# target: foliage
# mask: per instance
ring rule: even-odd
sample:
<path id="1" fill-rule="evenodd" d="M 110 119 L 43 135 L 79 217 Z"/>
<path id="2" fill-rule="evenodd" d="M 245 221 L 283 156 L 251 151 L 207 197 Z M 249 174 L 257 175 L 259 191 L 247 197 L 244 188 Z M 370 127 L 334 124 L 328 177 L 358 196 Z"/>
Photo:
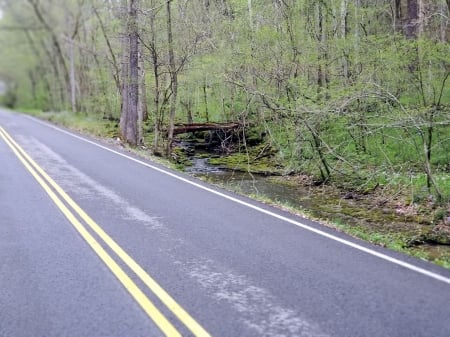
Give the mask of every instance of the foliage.
<path id="1" fill-rule="evenodd" d="M 153 149 L 158 150 L 170 124 L 171 98 L 175 97 L 176 114 L 173 122 L 237 121 L 264 131 L 268 144 L 279 152 L 276 157 L 290 171 L 298 171 L 315 176 L 317 181 L 351 183 L 356 190 L 391 183 L 399 173 L 407 182 L 445 202 L 450 196 L 444 181 L 450 170 L 450 55 L 448 22 L 449 8 L 443 1 L 415 0 L 421 9 L 418 20 L 405 10 L 406 0 L 396 1 L 381 0 L 376 2 L 339 0 L 329 1 L 296 0 L 247 2 L 243 0 L 187 1 L 171 0 L 174 64 L 170 60 L 166 2 L 161 0 L 142 0 L 134 2 L 138 8 L 138 29 L 145 95 L 143 99 L 149 118 L 145 125 L 143 139 L 154 139 Z M 122 93 L 126 78 L 121 65 L 129 60 L 123 44 L 126 28 L 126 11 L 129 1 L 66 0 L 56 3 L 46 0 L 2 0 L 4 15 L 0 22 L 0 77 L 15 89 L 2 99 L 5 104 L 48 111 L 71 111 L 78 116 L 94 115 L 117 120 L 124 103 Z M 178 85 L 173 87 L 175 77 Z"/>

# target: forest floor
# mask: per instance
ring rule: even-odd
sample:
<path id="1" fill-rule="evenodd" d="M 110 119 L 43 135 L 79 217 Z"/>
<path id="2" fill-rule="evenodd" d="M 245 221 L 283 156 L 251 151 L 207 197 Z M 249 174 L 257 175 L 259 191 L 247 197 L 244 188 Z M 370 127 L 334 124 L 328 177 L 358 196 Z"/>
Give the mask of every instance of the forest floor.
<path id="1" fill-rule="evenodd" d="M 290 172 L 281 163 L 277 162 L 274 151 L 262 143 L 241 152 L 237 152 L 219 155 L 202 151 L 198 153 L 187 151 L 185 146 L 177 146 L 170 161 L 152 156 L 148 148 L 144 146 L 128 150 L 166 165 L 187 172 L 207 181 L 223 187 L 320 222 L 325 225 L 358 238 L 450 268 L 450 203 L 438 203 L 431 195 L 417 200 L 413 199 L 408 188 L 399 184 L 378 185 L 369 190 L 359 190 L 334 182 L 319 185 L 311 176 Z M 32 115 L 97 138 L 111 145 L 125 147 L 117 138 L 117 122 L 105 120 L 101 118 L 65 113 L 51 113 L 31 112 Z M 190 167 L 199 158 L 203 164 L 204 173 Z"/>

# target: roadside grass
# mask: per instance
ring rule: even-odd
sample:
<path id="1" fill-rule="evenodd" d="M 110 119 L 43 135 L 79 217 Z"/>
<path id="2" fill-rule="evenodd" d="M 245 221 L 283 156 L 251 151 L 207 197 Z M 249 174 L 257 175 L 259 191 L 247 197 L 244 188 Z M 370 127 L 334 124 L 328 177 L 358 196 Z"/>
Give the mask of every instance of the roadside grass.
<path id="1" fill-rule="evenodd" d="M 95 137 L 108 138 L 117 138 L 119 134 L 118 129 L 118 122 L 105 119 L 100 114 L 83 114 L 79 113 L 75 114 L 67 111 L 57 112 L 45 112 L 37 110 L 22 110 L 22 112 L 53 123 L 62 126 L 72 129 L 81 133 L 85 133 Z"/>
<path id="2" fill-rule="evenodd" d="M 116 141 L 119 137 L 119 129 L 118 122 L 105 119 L 100 114 L 74 114 L 70 112 L 44 112 L 40 110 L 30 109 L 20 109 L 21 112 L 52 123 L 99 139 L 108 140 L 114 139 Z M 134 148 L 120 142 L 123 148 L 142 157 L 153 161 L 170 168 L 177 170 L 183 170 L 184 167 L 167 159 L 151 154 L 147 147 L 143 146 Z M 150 144 L 153 138 L 153 134 L 148 134 L 145 138 L 146 144 Z"/>
<path id="3" fill-rule="evenodd" d="M 450 249 L 443 246 L 441 251 L 440 251 L 438 256 L 435 251 L 419 246 L 408 247 L 407 241 L 411 238 L 405 236 L 400 233 L 386 233 L 370 230 L 364 226 L 352 226 L 347 224 L 339 219 L 336 219 L 330 223 L 335 225 L 337 229 L 341 230 L 347 234 L 352 236 L 392 250 L 396 251 L 419 258 L 423 260 L 430 261 L 445 268 L 450 269 Z M 434 247 L 438 247 L 436 244 Z"/>

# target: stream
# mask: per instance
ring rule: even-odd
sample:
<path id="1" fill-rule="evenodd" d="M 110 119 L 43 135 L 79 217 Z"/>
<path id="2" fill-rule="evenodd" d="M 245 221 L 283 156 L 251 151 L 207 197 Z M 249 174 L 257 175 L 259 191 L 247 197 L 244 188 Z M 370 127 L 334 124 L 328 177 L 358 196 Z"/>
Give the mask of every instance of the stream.
<path id="1" fill-rule="evenodd" d="M 245 195 L 256 195 L 257 197 L 270 199 L 278 203 L 285 204 L 302 208 L 307 208 L 311 207 L 311 202 L 306 200 L 311 195 L 308 190 L 295 187 L 274 182 L 265 176 L 243 172 L 229 171 L 213 166 L 207 164 L 207 159 L 195 160 L 195 164 L 191 167 L 187 168 L 185 172 L 214 184 L 219 185 Z"/>
<path id="2" fill-rule="evenodd" d="M 220 185 L 246 195 L 254 195 L 286 204 L 308 207 L 310 203 L 304 204 L 299 202 L 299 198 L 305 194 L 305 193 L 297 188 L 276 183 L 272 181 L 265 176 L 242 172 L 225 170 L 219 167 L 208 164 L 208 158 L 193 158 L 193 165 L 185 169 L 186 172 L 216 185 Z"/>

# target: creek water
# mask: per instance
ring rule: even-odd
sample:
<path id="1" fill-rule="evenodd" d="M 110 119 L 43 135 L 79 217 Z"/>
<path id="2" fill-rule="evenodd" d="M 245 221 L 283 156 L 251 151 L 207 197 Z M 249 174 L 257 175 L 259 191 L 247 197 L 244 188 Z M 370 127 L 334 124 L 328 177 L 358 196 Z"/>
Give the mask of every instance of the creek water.
<path id="1" fill-rule="evenodd" d="M 208 158 L 194 158 L 192 160 L 192 165 L 186 169 L 186 172 L 209 182 L 226 188 L 245 195 L 256 196 L 259 198 L 270 200 L 276 203 L 286 205 L 298 209 L 308 209 L 314 216 L 321 217 L 325 214 L 319 205 L 323 203 L 322 198 L 332 196 L 326 195 L 317 187 L 311 187 L 289 183 L 283 183 L 283 179 L 289 179 L 288 177 L 284 178 L 273 179 L 267 176 L 237 171 L 232 171 L 208 164 Z M 338 213 L 340 208 L 331 207 L 332 211 Z"/>
<path id="2" fill-rule="evenodd" d="M 302 189 L 292 186 L 277 183 L 265 176 L 242 172 L 232 171 L 208 164 L 208 158 L 194 158 L 191 166 L 186 169 L 189 174 L 204 179 L 211 183 L 223 186 L 230 189 L 246 195 L 254 195 L 297 207 L 309 207 L 310 203 L 305 199 L 311 194 L 306 188 Z"/>

